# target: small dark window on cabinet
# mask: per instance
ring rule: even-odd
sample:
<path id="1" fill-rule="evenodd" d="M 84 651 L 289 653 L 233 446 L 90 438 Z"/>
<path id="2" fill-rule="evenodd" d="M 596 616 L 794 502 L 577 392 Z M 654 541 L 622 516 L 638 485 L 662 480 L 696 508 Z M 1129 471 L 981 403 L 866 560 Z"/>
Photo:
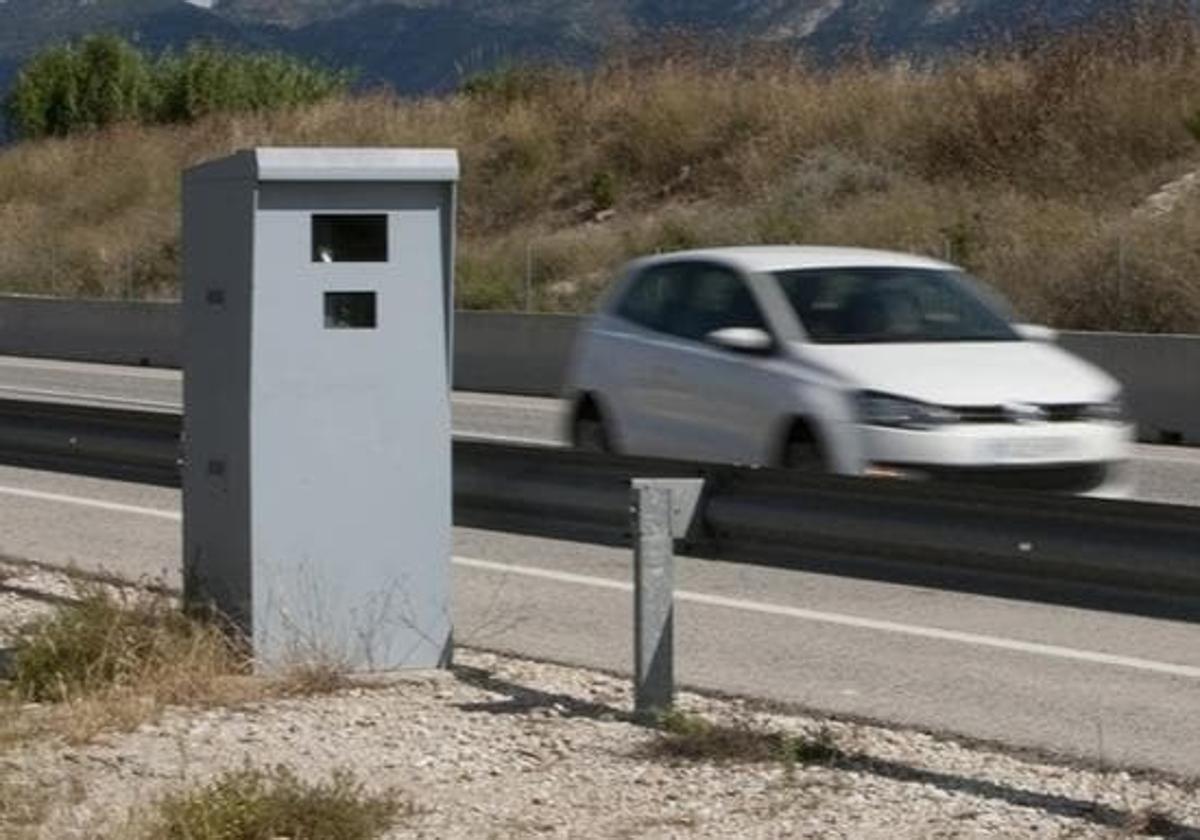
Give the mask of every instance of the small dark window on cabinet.
<path id="1" fill-rule="evenodd" d="M 377 325 L 376 292 L 326 292 L 324 298 L 324 319 L 326 329 L 374 329 Z"/>
<path id="2" fill-rule="evenodd" d="M 312 261 L 324 263 L 345 262 L 386 262 L 388 258 L 388 218 L 386 214 L 313 214 L 312 219 Z"/>

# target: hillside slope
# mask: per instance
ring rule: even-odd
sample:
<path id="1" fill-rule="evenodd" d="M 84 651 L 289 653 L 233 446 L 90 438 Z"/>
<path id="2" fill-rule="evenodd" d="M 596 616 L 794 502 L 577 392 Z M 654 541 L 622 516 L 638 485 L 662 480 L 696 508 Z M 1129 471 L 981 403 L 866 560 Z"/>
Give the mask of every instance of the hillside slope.
<path id="1" fill-rule="evenodd" d="M 1032 51 L 961 59 L 930 70 L 861 64 L 818 74 L 777 53 L 740 53 L 738 62 L 695 52 L 611 62 L 588 75 L 563 70 L 509 74 L 496 84 L 442 99 L 405 100 L 382 94 L 331 102 L 291 113 L 212 118 L 192 126 L 154 129 L 122 126 L 104 134 L 18 145 L 0 151 L 0 291 L 73 295 L 172 296 L 178 293 L 178 184 L 182 168 L 247 146 L 276 144 L 453 146 L 463 159 L 459 288 L 463 305 L 488 309 L 531 305 L 550 310 L 586 309 L 622 260 L 637 253 L 710 244 L 798 242 L 879 246 L 949 257 L 1000 286 L 1027 316 L 1063 327 L 1200 332 L 1200 201 L 1185 196 L 1170 211 L 1134 213 L 1160 186 L 1200 168 L 1200 28 L 1185 20 L 1163 17 L 1063 39 Z"/>

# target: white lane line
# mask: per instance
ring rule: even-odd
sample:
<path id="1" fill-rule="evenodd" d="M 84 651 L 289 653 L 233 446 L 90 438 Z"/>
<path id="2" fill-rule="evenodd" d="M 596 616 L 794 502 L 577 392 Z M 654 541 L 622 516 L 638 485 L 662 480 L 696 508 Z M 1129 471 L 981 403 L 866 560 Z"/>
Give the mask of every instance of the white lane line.
<path id="1" fill-rule="evenodd" d="M 174 369 L 155 368 L 125 365 L 118 365 L 84 362 L 75 362 L 36 358 L 5 356 L 0 358 L 0 367 L 46 370 L 75 373 L 87 375 L 105 375 L 160 380 L 173 380 L 180 379 L 182 375 L 181 371 Z"/>
<path id="2" fill-rule="evenodd" d="M 179 410 L 182 404 L 178 402 L 168 402 L 90 393 L 69 390 L 34 388 L 0 385 L 0 394 L 10 396 L 60 399 L 75 402 L 84 402 L 160 409 Z"/>
<path id="3" fill-rule="evenodd" d="M 547 448 L 562 448 L 566 446 L 564 441 L 552 438 L 540 438 L 499 434 L 475 431 L 462 431 L 455 428 L 454 433 L 455 440 L 490 442 L 532 446 Z"/>
<path id="4" fill-rule="evenodd" d="M 178 511 L 125 504 L 95 499 L 59 494 L 14 487 L 0 486 L 0 495 L 61 504 L 67 504 L 94 509 L 158 518 L 177 522 L 182 520 L 182 515 Z"/>
<path id="5" fill-rule="evenodd" d="M 135 397 L 128 397 L 60 388 L 31 387 L 22 385 L 0 383 L 0 392 L 21 397 L 42 397 L 77 401 L 140 405 L 160 408 L 179 409 L 183 404 L 179 401 L 166 402 Z M 452 393 L 453 404 L 465 407 L 490 407 L 520 411 L 532 411 L 538 413 L 546 413 L 557 411 L 557 407 L 549 408 L 540 405 L 528 406 L 519 401 L 527 399 L 519 397 L 492 400 Z"/>
<path id="6" fill-rule="evenodd" d="M 677 601 L 854 628 L 985 647 L 1052 658 L 1111 666 L 1200 680 L 1200 667 L 1189 666 L 1071 648 L 865 618 L 765 603 L 677 589 L 675 596 Z M 454 557 L 455 564 L 468 568 L 604 589 L 632 592 L 632 585 L 622 581 L 543 569 L 466 558 Z"/>
<path id="7" fill-rule="evenodd" d="M 529 567 L 464 557 L 454 556 L 453 563 L 467 568 L 553 581 L 597 588 L 628 592 L 634 591 L 632 584 L 624 581 L 533 567 Z M 677 599 L 681 593 L 677 591 L 676 595 Z"/>
<path id="8" fill-rule="evenodd" d="M 492 396 L 473 392 L 453 392 L 452 399 L 455 404 L 467 406 L 488 407 L 546 413 L 557 413 L 563 409 L 563 401 L 554 398 L 532 397 L 521 395 L 496 395 Z"/>
<path id="9" fill-rule="evenodd" d="M 1200 679 L 1200 668 L 1144 659 L 990 636 L 812 610 L 682 590 L 677 590 L 675 596 L 678 601 L 847 627 L 985 647 L 1046 657 L 1105 665 L 1195 679 Z M 606 578 L 455 556 L 452 561 L 461 567 L 628 593 L 634 589 L 630 583 Z M 180 512 L 17 488 L 0 486 L 0 494 L 177 521 L 182 519 Z"/>
<path id="10" fill-rule="evenodd" d="M 1173 451 L 1164 452 L 1160 451 L 1147 452 L 1135 450 L 1130 457 L 1133 462 L 1153 463 L 1170 463 L 1182 466 L 1200 467 L 1200 451 L 1194 449 L 1178 447 Z"/>

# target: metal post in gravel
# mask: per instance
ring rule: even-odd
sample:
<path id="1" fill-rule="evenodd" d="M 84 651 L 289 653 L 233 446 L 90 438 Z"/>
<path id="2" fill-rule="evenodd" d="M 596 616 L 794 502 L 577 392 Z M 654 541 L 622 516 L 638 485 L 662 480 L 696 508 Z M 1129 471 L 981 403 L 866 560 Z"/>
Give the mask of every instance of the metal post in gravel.
<path id="1" fill-rule="evenodd" d="M 685 479 L 635 479 L 632 485 L 633 505 L 632 509 L 635 540 L 635 603 L 634 607 L 635 663 L 635 711 L 640 714 L 650 714 L 672 707 L 674 691 L 673 666 L 673 566 L 674 540 L 685 536 L 691 524 L 703 486 L 703 480 Z"/>

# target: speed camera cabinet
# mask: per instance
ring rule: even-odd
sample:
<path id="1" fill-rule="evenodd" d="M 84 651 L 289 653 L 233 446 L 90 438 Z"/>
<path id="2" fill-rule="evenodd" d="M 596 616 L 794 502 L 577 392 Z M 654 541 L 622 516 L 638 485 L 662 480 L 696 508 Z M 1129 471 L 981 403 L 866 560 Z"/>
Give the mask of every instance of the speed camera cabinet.
<path id="1" fill-rule="evenodd" d="M 268 671 L 315 659 L 365 671 L 446 665 L 450 658 L 451 440 L 449 393 L 457 155 L 453 150 L 259 148 L 194 167 L 183 178 L 184 348 L 184 584 L 187 603 L 216 609 L 247 633 L 258 666 Z"/>

